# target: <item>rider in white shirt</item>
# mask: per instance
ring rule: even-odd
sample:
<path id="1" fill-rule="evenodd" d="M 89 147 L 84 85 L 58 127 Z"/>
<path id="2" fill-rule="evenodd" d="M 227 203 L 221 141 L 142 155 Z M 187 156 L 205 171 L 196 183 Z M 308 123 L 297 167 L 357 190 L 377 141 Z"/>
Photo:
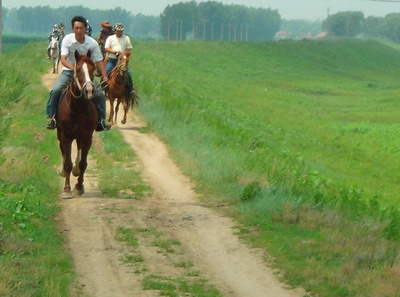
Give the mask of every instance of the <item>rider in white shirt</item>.
<path id="1" fill-rule="evenodd" d="M 90 49 L 91 53 L 91 59 L 95 62 L 97 70 L 101 73 L 103 80 L 108 84 L 108 77 L 104 67 L 102 54 L 96 40 L 86 34 L 87 30 L 87 26 L 86 19 L 81 16 L 76 16 L 71 21 L 73 33 L 67 34 L 63 39 L 61 50 L 61 62 L 64 66 L 61 74 L 55 83 L 49 97 L 46 110 L 47 117 L 51 119 L 47 127 L 49 129 L 55 129 L 56 125 L 55 116 L 57 111 L 58 103 L 62 91 L 73 77 L 73 71 L 75 63 L 76 63 L 74 54 L 77 50 L 81 55 L 86 54 Z M 96 103 L 99 114 L 99 122 L 97 126 L 96 131 L 108 130 L 111 127 L 105 123 L 106 111 L 105 97 L 99 86 L 96 84 L 94 101 Z"/>
<path id="2" fill-rule="evenodd" d="M 112 70 L 117 64 L 119 55 L 124 52 L 127 51 L 131 52 L 132 46 L 129 36 L 124 35 L 124 26 L 120 23 L 115 23 L 114 28 L 115 34 L 108 37 L 105 44 L 105 50 L 107 53 L 107 58 L 106 71 L 108 76 Z M 133 82 L 132 79 L 131 74 L 128 70 L 128 84 L 126 85 L 128 98 L 130 96 L 134 96 Z"/>

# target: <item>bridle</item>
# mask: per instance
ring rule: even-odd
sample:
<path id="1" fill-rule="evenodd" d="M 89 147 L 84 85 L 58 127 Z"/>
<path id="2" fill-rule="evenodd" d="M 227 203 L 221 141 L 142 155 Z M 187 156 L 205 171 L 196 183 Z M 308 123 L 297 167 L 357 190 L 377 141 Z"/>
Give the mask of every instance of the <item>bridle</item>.
<path id="1" fill-rule="evenodd" d="M 83 95 L 84 89 L 89 85 L 91 85 L 93 88 L 93 92 L 95 87 L 93 80 L 86 81 L 82 86 L 81 84 L 78 77 L 77 72 L 76 63 L 74 66 L 74 70 L 73 79 L 78 88 L 80 92 L 77 96 L 73 91 L 72 86 L 71 86 L 70 90 L 73 97 L 76 98 L 81 98 Z"/>
<path id="2" fill-rule="evenodd" d="M 115 80 L 118 82 L 123 83 L 125 80 L 125 73 L 126 75 L 128 71 L 127 66 L 125 61 L 125 63 L 118 61 L 117 65 L 115 67 L 112 72 L 116 74 L 117 74 Z"/>

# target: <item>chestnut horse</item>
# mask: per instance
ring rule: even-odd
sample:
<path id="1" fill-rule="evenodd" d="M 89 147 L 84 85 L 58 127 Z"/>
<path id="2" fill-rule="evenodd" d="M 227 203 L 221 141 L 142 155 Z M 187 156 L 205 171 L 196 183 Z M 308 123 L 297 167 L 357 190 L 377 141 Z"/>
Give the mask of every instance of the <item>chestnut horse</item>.
<path id="1" fill-rule="evenodd" d="M 59 142 L 59 146 L 62 154 L 63 162 L 60 174 L 65 178 L 64 190 L 61 197 L 65 199 L 74 197 L 71 192 L 70 177 L 71 172 L 78 177 L 75 187 L 75 193 L 81 196 L 84 192 L 84 173 L 87 167 L 87 156 L 92 143 L 92 136 L 98 121 L 98 114 L 95 102 L 93 101 L 95 88 L 93 77 L 93 73 L 95 69 L 95 64 L 90 58 L 91 53 L 88 51 L 87 55 L 80 55 L 76 50 L 75 55 L 76 63 L 74 67 L 74 73 L 71 82 L 61 96 L 62 98 L 58 108 L 57 117 L 57 134 Z M 77 145 L 77 155 L 74 167 L 71 158 L 72 145 L 74 139 Z"/>
<path id="2" fill-rule="evenodd" d="M 50 56 L 52 63 L 53 69 L 53 73 L 57 73 L 58 75 L 59 57 L 60 57 L 59 52 L 59 41 L 57 37 L 52 37 L 50 44 Z"/>
<path id="3" fill-rule="evenodd" d="M 118 61 L 116 65 L 113 69 L 110 74 L 110 79 L 108 85 L 108 89 L 106 93 L 109 99 L 110 105 L 110 111 L 108 120 L 111 125 L 115 125 L 117 121 L 117 117 L 120 103 L 122 104 L 124 111 L 124 115 L 121 121 L 122 124 L 125 124 L 127 120 L 127 113 L 130 108 L 137 104 L 137 96 L 127 96 L 126 92 L 126 88 L 128 81 L 128 66 L 130 53 L 131 52 L 127 51 L 120 54 Z M 114 111 L 114 102 L 117 98 L 117 102 Z"/>

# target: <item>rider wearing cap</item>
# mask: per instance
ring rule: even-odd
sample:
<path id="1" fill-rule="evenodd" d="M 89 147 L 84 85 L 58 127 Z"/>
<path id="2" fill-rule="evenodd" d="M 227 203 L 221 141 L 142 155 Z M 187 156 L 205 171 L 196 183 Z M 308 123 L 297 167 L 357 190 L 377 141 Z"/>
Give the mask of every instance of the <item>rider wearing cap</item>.
<path id="1" fill-rule="evenodd" d="M 115 35 L 112 35 L 107 38 L 105 45 L 105 50 L 107 53 L 107 58 L 108 58 L 106 66 L 106 71 L 108 76 L 112 70 L 116 65 L 118 61 L 119 55 L 124 52 L 127 51 L 131 52 L 132 46 L 129 36 L 123 34 L 124 30 L 124 26 L 120 23 L 116 23 L 114 26 Z M 130 96 L 134 96 L 134 92 L 132 79 L 130 71 L 128 73 L 128 82 L 126 86 L 127 90 L 128 97 Z"/>

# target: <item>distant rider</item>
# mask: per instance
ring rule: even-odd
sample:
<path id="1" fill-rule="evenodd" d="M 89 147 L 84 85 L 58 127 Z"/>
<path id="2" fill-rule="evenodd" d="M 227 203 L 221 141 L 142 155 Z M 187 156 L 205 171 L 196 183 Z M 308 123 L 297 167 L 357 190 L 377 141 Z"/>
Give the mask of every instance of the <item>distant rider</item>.
<path id="1" fill-rule="evenodd" d="M 86 20 L 87 31 L 87 35 L 90 36 L 92 36 L 92 28 L 90 24 L 89 25 L 89 20 Z"/>
<path id="2" fill-rule="evenodd" d="M 60 32 L 57 24 L 55 24 L 52 29 L 52 31 L 49 36 L 48 39 L 48 44 L 47 53 L 48 59 L 52 58 L 50 56 L 51 42 L 53 37 L 57 38 L 58 41 L 62 40 L 61 39 L 61 32 Z"/>
<path id="3" fill-rule="evenodd" d="M 105 21 L 100 24 L 99 24 L 102 28 L 102 29 L 97 40 L 98 43 L 100 47 L 102 53 L 104 58 L 106 56 L 105 45 L 107 38 L 111 35 L 115 34 L 113 30 L 112 25 L 107 21 Z"/>
<path id="4" fill-rule="evenodd" d="M 120 23 L 115 23 L 114 28 L 115 34 L 108 37 L 105 44 L 105 50 L 107 53 L 107 58 L 106 71 L 109 76 L 111 72 L 116 65 L 118 61 L 119 55 L 124 52 L 127 51 L 131 52 L 132 46 L 129 36 L 124 35 L 124 26 Z M 127 92 L 127 97 L 135 96 L 135 93 L 133 85 L 132 77 L 130 72 L 128 72 L 128 81 L 126 86 Z"/>

